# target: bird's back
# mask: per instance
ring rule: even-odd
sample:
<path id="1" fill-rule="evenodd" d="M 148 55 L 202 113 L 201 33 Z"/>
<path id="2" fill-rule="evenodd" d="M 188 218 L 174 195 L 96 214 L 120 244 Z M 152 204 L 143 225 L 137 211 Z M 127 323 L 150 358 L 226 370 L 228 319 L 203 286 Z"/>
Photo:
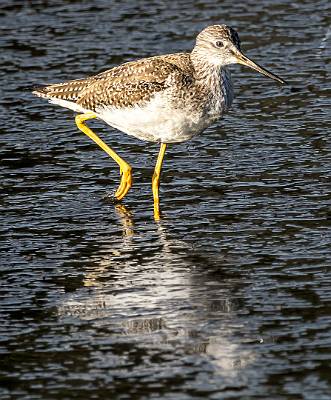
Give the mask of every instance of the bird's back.
<path id="1" fill-rule="evenodd" d="M 175 73 L 180 75 L 193 77 L 194 72 L 189 53 L 176 53 L 172 54 L 151 57 L 125 63 L 105 71 L 96 75 L 85 78 L 72 80 L 66 82 L 47 85 L 36 89 L 33 93 L 40 97 L 46 98 L 53 102 L 75 110 L 81 108 L 85 108 L 94 111 L 97 106 L 106 102 L 114 106 L 131 106 L 140 101 L 148 100 L 152 93 L 164 89 L 166 81 L 170 75 Z M 55 101 L 63 99 L 63 103 Z M 73 103 L 70 108 L 68 103 Z"/>

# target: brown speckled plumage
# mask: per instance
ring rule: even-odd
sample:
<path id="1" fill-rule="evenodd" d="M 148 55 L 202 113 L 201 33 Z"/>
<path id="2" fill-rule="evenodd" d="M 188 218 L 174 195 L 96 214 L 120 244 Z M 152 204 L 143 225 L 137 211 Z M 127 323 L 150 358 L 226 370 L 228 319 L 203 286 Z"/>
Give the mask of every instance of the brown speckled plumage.
<path id="1" fill-rule="evenodd" d="M 74 80 L 63 83 L 51 85 L 37 89 L 34 93 L 45 98 L 56 98 L 69 101 L 73 101 L 85 109 L 95 111 L 98 106 L 130 107 L 138 103 L 148 101 L 152 95 L 166 89 L 174 81 L 182 81 L 183 85 L 192 83 L 192 77 L 194 74 L 194 70 L 190 61 L 190 57 L 189 53 L 178 53 L 170 55 L 157 56 L 129 62 L 113 68 L 94 76 L 83 79 Z M 167 84 L 167 79 L 171 76 L 171 81 Z"/>

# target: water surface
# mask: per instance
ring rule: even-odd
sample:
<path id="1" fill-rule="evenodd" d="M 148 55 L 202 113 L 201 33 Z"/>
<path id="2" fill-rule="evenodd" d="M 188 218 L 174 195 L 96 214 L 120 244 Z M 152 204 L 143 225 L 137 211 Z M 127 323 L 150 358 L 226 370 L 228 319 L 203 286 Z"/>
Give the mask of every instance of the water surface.
<path id="1" fill-rule="evenodd" d="M 331 391 L 330 368 L 331 355 L 330 192 L 330 93 L 328 86 L 330 59 L 330 6 L 328 1 L 247 1 L 243 3 L 205 1 L 169 3 L 161 1 L 146 2 L 13 1 L 0 3 L 1 42 L 0 66 L 1 90 L 0 107 L 1 205 L 0 334 L 0 394 L 2 399 L 59 399 L 84 398 L 105 399 L 329 399 Z M 249 56 L 291 83 L 285 87 L 238 65 L 232 68 L 236 87 L 236 99 L 230 114 L 193 141 L 169 147 L 164 164 L 161 191 L 163 217 L 159 223 L 154 222 L 150 181 L 159 146 L 140 142 L 94 120 L 89 124 L 134 167 L 134 185 L 121 207 L 103 199 L 119 185 L 119 168 L 75 127 L 72 113 L 31 96 L 32 86 L 87 76 L 135 58 L 191 49 L 196 35 L 205 25 L 224 22 L 239 30 L 243 49 Z"/>

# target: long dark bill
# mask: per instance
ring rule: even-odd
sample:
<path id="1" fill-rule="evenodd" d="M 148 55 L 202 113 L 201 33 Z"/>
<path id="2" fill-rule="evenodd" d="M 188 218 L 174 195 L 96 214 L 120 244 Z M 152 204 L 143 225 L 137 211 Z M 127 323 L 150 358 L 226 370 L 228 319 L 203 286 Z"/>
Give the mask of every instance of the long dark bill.
<path id="1" fill-rule="evenodd" d="M 270 72 L 264 68 L 260 66 L 241 53 L 239 51 L 236 55 L 238 63 L 249 67 L 272 79 L 273 79 L 283 84 L 287 83 L 282 79 L 276 75 Z"/>

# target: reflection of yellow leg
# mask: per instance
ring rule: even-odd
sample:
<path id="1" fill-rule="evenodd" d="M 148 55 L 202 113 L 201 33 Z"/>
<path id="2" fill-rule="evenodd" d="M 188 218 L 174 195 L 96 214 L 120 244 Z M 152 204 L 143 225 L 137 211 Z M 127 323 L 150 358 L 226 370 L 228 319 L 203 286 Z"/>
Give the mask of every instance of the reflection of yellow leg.
<path id="1" fill-rule="evenodd" d="M 132 179 L 131 166 L 126 162 L 119 156 L 88 127 L 83 123 L 87 120 L 91 119 L 96 118 L 96 115 L 92 113 L 87 113 L 85 114 L 81 114 L 76 116 L 75 121 L 78 128 L 84 133 L 88 136 L 97 144 L 118 164 L 120 168 L 121 177 L 121 181 L 119 186 L 115 194 L 116 199 L 120 200 L 126 195 L 132 184 Z"/>
<path id="2" fill-rule="evenodd" d="M 166 148 L 166 144 L 162 142 L 160 149 L 153 176 L 152 181 L 152 186 L 154 201 L 154 217 L 157 221 L 158 220 L 160 219 L 159 198 L 159 191 L 160 177 L 162 165 L 163 160 Z"/>
<path id="3" fill-rule="evenodd" d="M 119 216 L 123 229 L 123 237 L 126 238 L 132 237 L 134 235 L 132 213 L 122 204 L 116 204 L 115 207 L 115 211 L 118 216 Z"/>

